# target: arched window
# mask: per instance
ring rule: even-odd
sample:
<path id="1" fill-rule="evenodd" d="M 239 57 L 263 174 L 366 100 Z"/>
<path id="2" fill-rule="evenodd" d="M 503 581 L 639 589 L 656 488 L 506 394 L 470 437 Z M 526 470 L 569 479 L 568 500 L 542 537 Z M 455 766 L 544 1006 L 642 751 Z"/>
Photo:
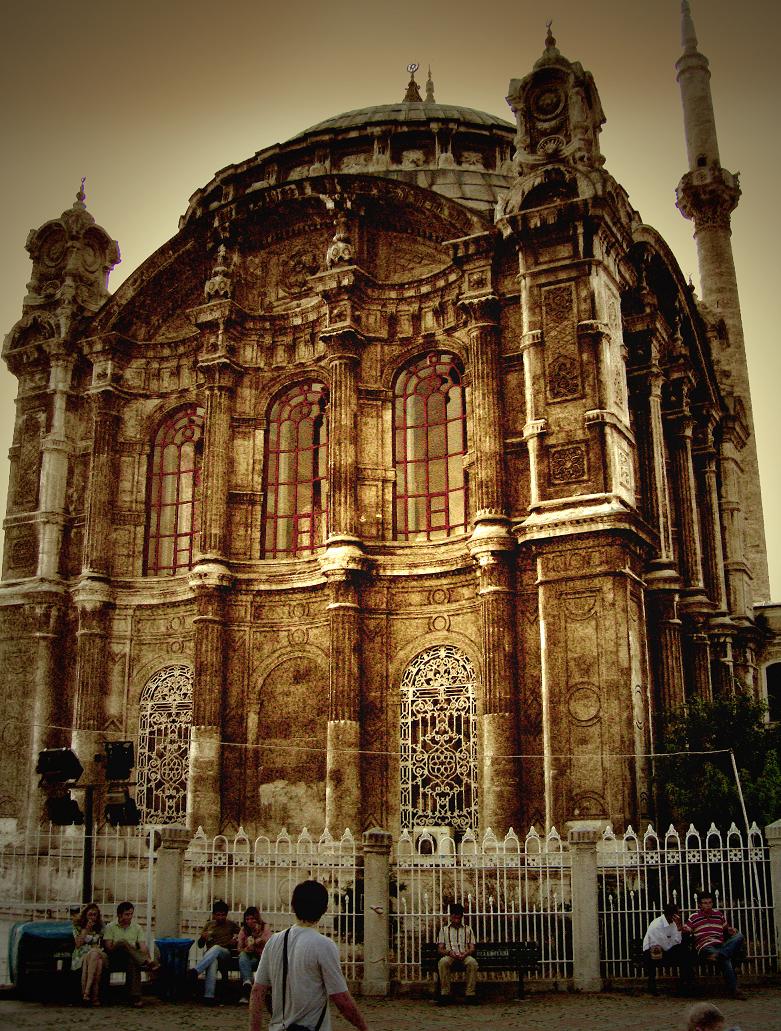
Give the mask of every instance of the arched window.
<path id="1" fill-rule="evenodd" d="M 190 737 L 193 711 L 192 694 L 192 670 L 186 664 L 162 668 L 152 676 L 143 689 L 139 707 L 139 732 L 137 770 L 137 802 L 144 823 L 159 824 L 185 823 Z"/>
<path id="2" fill-rule="evenodd" d="M 275 401 L 269 413 L 266 436 L 265 473 L 266 496 L 263 535 L 264 558 L 296 557 L 312 553 L 325 542 L 327 531 L 328 487 L 328 465 L 327 390 L 324 384 L 311 380 L 296 385 Z"/>
<path id="3" fill-rule="evenodd" d="M 476 677 L 472 664 L 467 655 L 451 644 L 429 648 L 417 655 L 404 672 L 401 684 L 401 828 L 410 830 L 419 826 L 444 826 L 461 832 L 477 828 Z"/>
<path id="4" fill-rule="evenodd" d="M 146 551 L 146 572 L 151 575 L 174 574 L 179 571 L 189 569 L 192 564 L 194 543 L 199 527 L 199 492 L 201 445 L 203 426 L 203 410 L 193 404 L 167 417 L 156 434 L 149 474 L 149 503 Z"/>
<path id="5" fill-rule="evenodd" d="M 765 668 L 765 679 L 767 695 L 768 713 L 768 718 L 773 722 L 781 722 L 781 662 L 777 662 L 769 665 Z"/>
<path id="6" fill-rule="evenodd" d="M 454 355 L 447 353 L 430 353 L 402 371 L 395 384 L 394 437 L 396 487 L 395 535 L 398 540 L 405 541 L 440 539 L 466 530 L 467 499 L 464 460 L 467 448 L 465 394 L 461 373 Z"/>

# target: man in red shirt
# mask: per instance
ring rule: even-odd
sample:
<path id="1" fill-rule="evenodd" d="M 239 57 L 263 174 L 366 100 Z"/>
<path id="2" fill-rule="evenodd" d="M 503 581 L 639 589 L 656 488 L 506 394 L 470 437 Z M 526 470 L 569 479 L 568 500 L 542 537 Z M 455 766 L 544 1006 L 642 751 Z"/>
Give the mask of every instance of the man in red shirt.
<path id="1" fill-rule="evenodd" d="M 682 928 L 684 934 L 688 933 L 692 935 L 698 956 L 720 965 L 730 994 L 735 998 L 746 999 L 745 994 L 738 990 L 736 975 L 731 961 L 744 944 L 744 936 L 728 923 L 722 913 L 714 908 L 713 895 L 707 891 L 700 894 L 698 900 L 698 910 L 692 914 Z"/>

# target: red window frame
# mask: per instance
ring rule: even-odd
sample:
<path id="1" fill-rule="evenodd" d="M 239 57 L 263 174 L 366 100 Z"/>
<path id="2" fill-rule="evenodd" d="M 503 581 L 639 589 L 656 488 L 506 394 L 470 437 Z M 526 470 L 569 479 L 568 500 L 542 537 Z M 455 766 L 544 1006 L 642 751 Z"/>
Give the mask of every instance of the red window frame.
<path id="1" fill-rule="evenodd" d="M 293 558 L 312 553 L 324 545 L 327 534 L 328 508 L 328 389 L 321 381 L 310 379 L 293 386 L 275 400 L 269 411 L 266 427 L 264 474 L 265 492 L 262 545 L 264 559 Z"/>
<path id="2" fill-rule="evenodd" d="M 468 485 L 464 465 L 467 449 L 466 394 L 463 382 L 463 371 L 457 358 L 450 352 L 431 352 L 402 369 L 396 380 L 394 392 L 394 461 L 396 473 L 394 535 L 399 541 L 436 540 L 467 531 Z"/>
<path id="3" fill-rule="evenodd" d="M 166 417 L 155 434 L 148 476 L 148 512 L 145 548 L 145 571 L 147 575 L 173 575 L 192 566 L 194 546 L 199 530 L 201 449 L 204 420 L 204 410 L 195 405 L 190 405 Z"/>

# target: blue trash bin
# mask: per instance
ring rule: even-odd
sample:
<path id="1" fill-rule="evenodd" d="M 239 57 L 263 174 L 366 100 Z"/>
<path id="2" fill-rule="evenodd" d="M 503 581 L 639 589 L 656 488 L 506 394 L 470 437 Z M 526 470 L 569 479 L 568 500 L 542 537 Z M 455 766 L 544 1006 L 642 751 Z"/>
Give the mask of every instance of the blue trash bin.
<path id="1" fill-rule="evenodd" d="M 71 959 L 74 948 L 73 924 L 69 921 L 22 921 L 14 924 L 9 935 L 9 969 L 12 981 L 21 997 L 67 998 L 69 992 L 69 979 Z"/>
<path id="2" fill-rule="evenodd" d="M 189 938 L 180 938 L 167 937 L 154 939 L 159 952 L 161 968 L 160 973 L 160 995 L 170 998 L 178 998 L 186 993 L 187 985 L 188 957 L 194 940 Z"/>

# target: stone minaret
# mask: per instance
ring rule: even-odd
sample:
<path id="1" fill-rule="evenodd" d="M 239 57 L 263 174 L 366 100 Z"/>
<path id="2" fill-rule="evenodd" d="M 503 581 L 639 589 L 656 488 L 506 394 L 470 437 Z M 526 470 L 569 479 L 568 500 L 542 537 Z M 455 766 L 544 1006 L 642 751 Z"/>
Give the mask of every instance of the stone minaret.
<path id="1" fill-rule="evenodd" d="M 683 53 L 676 65 L 682 100 L 689 171 L 682 178 L 677 189 L 677 205 L 683 216 L 694 221 L 702 297 L 712 316 L 725 321 L 727 340 L 718 339 L 714 347 L 714 358 L 720 386 L 738 422 L 746 423 L 747 439 L 740 455 L 743 472 L 741 490 L 743 511 L 746 516 L 746 557 L 753 579 L 753 601 L 769 601 L 769 584 L 758 465 L 743 330 L 731 241 L 731 213 L 739 203 L 740 191 L 738 176 L 721 167 L 710 87 L 710 72 L 707 58 L 700 54 L 688 0 L 681 0 Z"/>

